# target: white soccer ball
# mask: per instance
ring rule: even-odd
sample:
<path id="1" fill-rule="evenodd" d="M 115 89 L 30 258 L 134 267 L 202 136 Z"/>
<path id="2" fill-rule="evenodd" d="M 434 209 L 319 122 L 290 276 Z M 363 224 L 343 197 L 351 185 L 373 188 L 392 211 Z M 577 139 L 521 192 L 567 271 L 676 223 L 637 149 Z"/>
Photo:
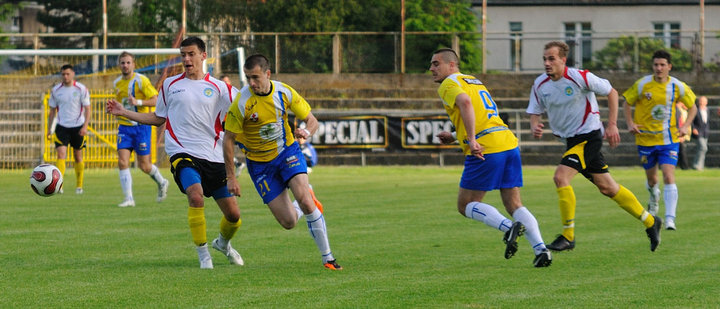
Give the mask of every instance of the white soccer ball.
<path id="1" fill-rule="evenodd" d="M 57 193 L 62 189 L 63 181 L 63 176 L 60 171 L 56 166 L 49 164 L 42 164 L 34 168 L 30 177 L 30 185 L 34 192 L 39 195 L 45 197 L 51 196 Z"/>

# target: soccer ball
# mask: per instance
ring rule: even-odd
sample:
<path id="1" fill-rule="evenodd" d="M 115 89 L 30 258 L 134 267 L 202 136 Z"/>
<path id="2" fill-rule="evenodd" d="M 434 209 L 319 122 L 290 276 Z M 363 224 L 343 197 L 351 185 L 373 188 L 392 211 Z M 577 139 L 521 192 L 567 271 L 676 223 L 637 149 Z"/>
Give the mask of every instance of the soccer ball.
<path id="1" fill-rule="evenodd" d="M 39 195 L 45 197 L 51 196 L 57 193 L 62 189 L 63 181 L 63 176 L 60 171 L 56 166 L 49 164 L 42 164 L 34 168 L 30 177 L 30 185 L 34 192 Z"/>

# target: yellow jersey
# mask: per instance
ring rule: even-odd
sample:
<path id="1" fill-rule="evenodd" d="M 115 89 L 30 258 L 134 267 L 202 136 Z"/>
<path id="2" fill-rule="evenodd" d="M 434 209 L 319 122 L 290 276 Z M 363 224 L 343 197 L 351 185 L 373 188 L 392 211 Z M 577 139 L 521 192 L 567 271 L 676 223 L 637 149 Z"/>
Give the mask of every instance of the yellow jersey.
<path id="1" fill-rule="evenodd" d="M 288 122 L 288 111 L 292 111 L 298 119 L 306 119 L 312 109 L 304 98 L 297 93 L 293 88 L 281 82 L 271 80 L 271 89 L 269 95 L 256 95 L 248 86 L 243 87 L 235 98 L 228 111 L 225 124 L 225 130 L 236 133 L 236 141 L 248 159 L 260 162 L 268 162 L 274 159 L 287 147 L 295 142 L 294 135 Z"/>
<path id="2" fill-rule="evenodd" d="M 147 106 L 133 106 L 128 101 L 128 97 L 133 95 L 136 99 L 145 100 L 151 98 L 159 94 L 158 93 L 148 78 L 142 74 L 134 72 L 130 79 L 123 79 L 121 74 L 114 82 L 114 87 L 116 91 L 116 100 L 122 104 L 126 109 L 142 113 L 152 112 L 155 108 Z M 120 125 L 133 126 L 139 125 L 138 123 L 119 116 L 118 121 Z"/>
<path id="3" fill-rule="evenodd" d="M 636 144 L 640 146 L 649 146 L 666 145 L 679 142 L 676 109 L 678 102 L 683 103 L 689 110 L 694 104 L 696 96 L 689 86 L 674 77 L 669 77 L 667 83 L 657 83 L 651 74 L 636 81 L 631 88 L 624 92 L 623 95 L 628 104 L 635 106 L 633 120 L 639 127 L 640 134 L 636 134 Z"/>
<path id="4" fill-rule="evenodd" d="M 485 154 L 502 152 L 516 148 L 519 144 L 516 138 L 499 116 L 498 108 L 487 89 L 480 80 L 470 75 L 455 73 L 447 77 L 441 84 L 438 91 L 446 111 L 457 132 L 457 138 L 465 155 L 471 155 L 467 140 L 467 135 L 460 111 L 455 104 L 456 97 L 462 93 L 467 94 L 471 99 L 475 115 L 475 140 L 484 147 Z"/>

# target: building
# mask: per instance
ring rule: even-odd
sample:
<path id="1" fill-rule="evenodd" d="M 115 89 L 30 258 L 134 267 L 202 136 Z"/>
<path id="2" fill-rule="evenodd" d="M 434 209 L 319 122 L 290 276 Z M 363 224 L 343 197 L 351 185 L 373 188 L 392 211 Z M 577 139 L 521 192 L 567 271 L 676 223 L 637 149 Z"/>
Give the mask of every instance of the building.
<path id="1" fill-rule="evenodd" d="M 539 71 L 543 69 L 542 58 L 543 45 L 549 40 L 565 40 L 571 47 L 569 62 L 580 68 L 591 59 L 594 52 L 604 47 L 608 40 L 622 36 L 654 37 L 664 40 L 666 47 L 683 48 L 698 56 L 700 51 L 700 0 L 497 0 L 487 0 L 487 69 L 499 71 Z M 720 0 L 705 0 L 704 13 L 704 46 L 703 63 L 720 62 L 720 18 Z M 472 5 L 478 16 L 482 16 L 482 0 L 473 0 Z"/>

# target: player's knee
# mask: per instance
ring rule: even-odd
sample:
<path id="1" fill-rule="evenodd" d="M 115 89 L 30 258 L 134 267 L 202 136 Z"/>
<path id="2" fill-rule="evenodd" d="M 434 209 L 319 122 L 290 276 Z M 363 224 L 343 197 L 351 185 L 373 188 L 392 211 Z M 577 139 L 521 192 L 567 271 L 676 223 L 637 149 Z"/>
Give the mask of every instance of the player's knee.
<path id="1" fill-rule="evenodd" d="M 297 220 L 287 219 L 282 219 L 278 220 L 281 226 L 287 230 L 293 229 L 296 226 Z"/>
<path id="2" fill-rule="evenodd" d="M 189 193 L 188 196 L 188 200 L 190 204 L 191 207 L 204 207 L 204 198 L 202 194 L 196 193 Z"/>

